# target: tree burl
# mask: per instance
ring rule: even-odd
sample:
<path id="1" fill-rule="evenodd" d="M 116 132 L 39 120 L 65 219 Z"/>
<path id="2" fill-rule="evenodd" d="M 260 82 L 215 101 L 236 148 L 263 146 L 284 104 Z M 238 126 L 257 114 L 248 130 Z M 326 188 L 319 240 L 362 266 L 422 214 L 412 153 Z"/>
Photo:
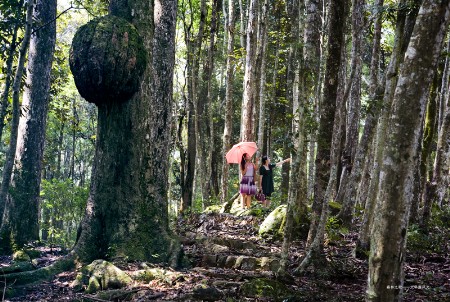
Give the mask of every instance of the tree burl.
<path id="1" fill-rule="evenodd" d="M 81 27 L 74 36 L 70 53 L 70 68 L 74 77 L 75 83 L 80 95 L 88 101 L 97 105 L 115 102 L 126 102 L 139 88 L 140 78 L 146 67 L 146 51 L 143 42 L 134 26 L 123 18 L 108 15 L 93 20 Z"/>

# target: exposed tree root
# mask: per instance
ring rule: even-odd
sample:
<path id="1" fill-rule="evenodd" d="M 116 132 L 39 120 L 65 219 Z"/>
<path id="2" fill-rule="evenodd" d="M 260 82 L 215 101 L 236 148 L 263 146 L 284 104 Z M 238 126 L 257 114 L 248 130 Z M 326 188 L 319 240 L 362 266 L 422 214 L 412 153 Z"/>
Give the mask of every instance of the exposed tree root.
<path id="1" fill-rule="evenodd" d="M 6 284 L 0 289 L 2 295 L 6 294 L 8 296 L 15 295 L 21 292 L 21 288 L 20 285 L 27 285 L 39 283 L 43 281 L 50 280 L 56 275 L 63 272 L 72 270 L 75 266 L 76 258 L 74 253 L 70 253 L 70 254 L 57 261 L 49 266 L 30 271 L 18 272 L 3 275 L 0 280 Z M 11 288 L 13 286 L 16 288 Z M 6 293 L 2 292 L 5 291 Z"/>

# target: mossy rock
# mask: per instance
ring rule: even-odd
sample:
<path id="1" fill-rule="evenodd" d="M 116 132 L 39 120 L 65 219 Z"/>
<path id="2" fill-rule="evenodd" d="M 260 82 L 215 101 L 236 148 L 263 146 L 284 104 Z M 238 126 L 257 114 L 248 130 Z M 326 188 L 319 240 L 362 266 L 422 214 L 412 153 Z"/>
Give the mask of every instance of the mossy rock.
<path id="1" fill-rule="evenodd" d="M 94 261 L 89 265 L 85 266 L 78 275 L 76 279 L 72 285 L 76 290 L 80 290 L 87 285 L 86 292 L 91 294 L 100 290 L 112 289 L 116 289 L 124 287 L 131 283 L 132 281 L 131 277 L 111 263 L 100 259 Z"/>
<path id="2" fill-rule="evenodd" d="M 17 262 L 29 262 L 31 261 L 31 257 L 24 251 L 22 250 L 18 250 L 20 251 L 16 251 L 12 256 L 13 260 Z"/>
<path id="3" fill-rule="evenodd" d="M 93 20 L 79 28 L 73 39 L 70 54 L 70 68 L 74 77 L 75 83 L 80 95 L 88 101 L 99 105 L 114 102 L 123 102 L 128 100 L 139 88 L 141 76 L 146 68 L 147 57 L 143 42 L 134 26 L 125 19 L 115 16 L 108 15 Z"/>
<path id="4" fill-rule="evenodd" d="M 258 232 L 261 237 L 278 236 L 282 236 L 283 228 L 281 228 L 282 225 L 286 215 L 287 207 L 286 205 L 280 205 L 268 215 L 261 225 L 260 224 L 259 232 Z"/>
<path id="5" fill-rule="evenodd" d="M 257 298 L 269 298 L 274 299 L 277 301 L 281 301 L 288 297 L 292 296 L 292 291 L 284 284 L 275 280 L 264 278 L 255 278 L 244 283 L 241 287 L 241 294 L 246 297 Z"/>
<path id="6" fill-rule="evenodd" d="M 208 206 L 203 212 L 203 213 L 208 214 L 217 213 L 221 213 L 222 206 L 220 205 L 210 205 L 212 206 Z"/>
<path id="7" fill-rule="evenodd" d="M 175 272 L 169 270 L 158 268 L 145 268 L 147 269 L 140 270 L 133 272 L 132 277 L 135 280 L 143 282 L 149 282 L 153 280 L 159 280 L 164 282 L 168 284 L 172 284 L 175 280 L 181 277 L 182 275 L 181 273 Z"/>
<path id="8" fill-rule="evenodd" d="M 31 259 L 39 258 L 41 256 L 41 252 L 39 250 L 33 249 L 29 249 L 25 250 L 25 253 L 28 254 Z"/>

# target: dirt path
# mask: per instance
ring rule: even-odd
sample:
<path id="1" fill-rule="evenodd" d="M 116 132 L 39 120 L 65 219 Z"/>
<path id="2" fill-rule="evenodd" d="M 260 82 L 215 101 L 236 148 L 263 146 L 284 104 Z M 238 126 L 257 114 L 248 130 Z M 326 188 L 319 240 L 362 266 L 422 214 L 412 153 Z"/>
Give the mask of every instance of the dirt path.
<path id="1" fill-rule="evenodd" d="M 67 272 L 59 275 L 52 281 L 22 289 L 20 296 L 5 301 L 169 301 L 343 301 L 347 302 L 364 301 L 367 275 L 367 262 L 351 258 L 351 252 L 356 235 L 346 235 L 336 242 L 332 242 L 326 247 L 330 271 L 323 276 L 311 272 L 304 276 L 277 280 L 281 242 L 263 240 L 256 235 L 261 219 L 253 216 L 240 217 L 224 214 L 200 214 L 178 222 L 178 229 L 184 248 L 185 254 L 190 263 L 188 268 L 176 271 L 165 268 L 167 273 L 164 277 L 145 283 L 134 283 L 128 295 L 120 295 L 113 299 L 101 299 L 95 296 L 74 292 L 70 285 L 75 278 L 75 272 Z M 441 254 L 411 255 L 407 258 L 404 301 L 450 301 L 450 257 L 448 251 Z M 290 251 L 290 274 L 304 252 L 303 241 L 294 243 Z M 44 251 L 36 263 L 40 266 L 47 265 L 61 256 L 57 251 Z M 130 273 L 143 267 L 141 263 L 119 263 L 114 264 Z M 0 265 L 6 265 L 10 259 L 4 256 L 0 261 Z M 259 287 L 259 293 L 252 292 L 252 288 Z M 261 285 L 260 280 L 267 282 Z"/>

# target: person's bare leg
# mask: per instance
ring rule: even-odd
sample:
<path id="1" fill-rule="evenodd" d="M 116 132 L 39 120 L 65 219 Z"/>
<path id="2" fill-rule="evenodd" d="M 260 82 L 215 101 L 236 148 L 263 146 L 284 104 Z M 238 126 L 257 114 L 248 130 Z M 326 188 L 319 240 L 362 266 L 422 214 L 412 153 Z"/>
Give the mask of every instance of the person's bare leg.
<path id="1" fill-rule="evenodd" d="M 249 209 L 251 205 L 251 195 L 247 195 L 246 204 L 247 208 Z"/>
<path id="2" fill-rule="evenodd" d="M 241 194 L 241 199 L 242 209 L 243 207 L 245 210 L 246 200 L 245 202 L 246 198 L 247 195 L 245 194 Z"/>

